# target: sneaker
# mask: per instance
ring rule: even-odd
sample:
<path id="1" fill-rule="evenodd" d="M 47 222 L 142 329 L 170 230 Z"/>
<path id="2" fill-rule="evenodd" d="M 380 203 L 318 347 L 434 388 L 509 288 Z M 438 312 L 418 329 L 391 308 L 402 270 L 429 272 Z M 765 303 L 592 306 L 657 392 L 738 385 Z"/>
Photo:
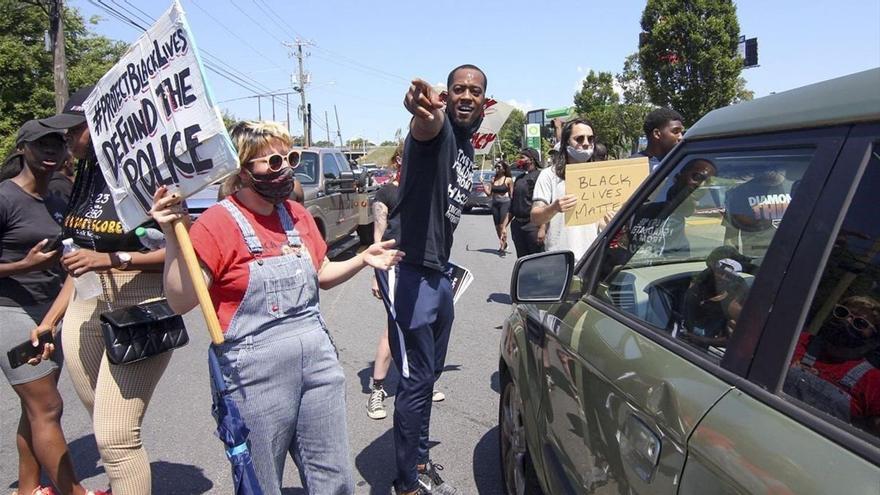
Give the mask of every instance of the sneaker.
<path id="1" fill-rule="evenodd" d="M 438 471 L 442 471 L 444 469 L 442 465 L 427 461 L 425 471 L 419 471 L 419 484 L 428 494 L 449 495 L 464 495 L 462 492 L 444 481 L 440 476 Z"/>
<path id="2" fill-rule="evenodd" d="M 377 420 L 387 418 L 387 413 L 383 402 L 387 395 L 384 388 L 373 388 L 369 397 L 367 407 L 367 413 L 370 418 Z"/>
<path id="3" fill-rule="evenodd" d="M 415 492 L 411 492 L 415 495 L 430 495 L 430 492 L 425 491 L 425 490 L 420 484 Z M 402 495 L 408 493 L 398 489 L 396 481 L 393 484 L 393 495 Z"/>
<path id="4" fill-rule="evenodd" d="M 438 402 L 442 401 L 446 398 L 444 393 L 438 390 L 433 390 L 432 397 L 432 401 L 434 402 Z"/>

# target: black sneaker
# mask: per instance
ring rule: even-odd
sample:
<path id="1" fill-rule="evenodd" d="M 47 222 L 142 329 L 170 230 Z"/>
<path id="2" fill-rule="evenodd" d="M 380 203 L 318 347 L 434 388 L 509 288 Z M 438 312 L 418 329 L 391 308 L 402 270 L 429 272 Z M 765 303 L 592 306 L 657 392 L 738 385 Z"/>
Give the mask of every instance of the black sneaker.
<path id="1" fill-rule="evenodd" d="M 419 470 L 419 483 L 421 487 L 425 489 L 426 493 L 442 495 L 464 495 L 461 491 L 447 483 L 442 479 L 438 472 L 444 469 L 442 465 L 434 463 L 429 460 L 424 470 Z"/>

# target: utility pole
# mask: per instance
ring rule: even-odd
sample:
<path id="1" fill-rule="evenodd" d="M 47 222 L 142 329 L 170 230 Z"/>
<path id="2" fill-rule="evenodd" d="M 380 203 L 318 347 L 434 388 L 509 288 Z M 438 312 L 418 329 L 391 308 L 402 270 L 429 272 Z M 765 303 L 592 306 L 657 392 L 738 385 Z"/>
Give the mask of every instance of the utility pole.
<path id="1" fill-rule="evenodd" d="M 308 83 L 306 73 L 304 72 L 303 59 L 303 46 L 311 45 L 310 42 L 297 38 L 294 43 L 284 43 L 291 50 L 292 56 L 296 56 L 298 63 L 298 71 L 297 84 L 293 89 L 301 94 L 301 104 L 300 109 L 303 121 L 305 147 L 311 145 L 311 130 L 310 125 L 311 117 L 309 113 L 310 110 L 306 102 L 306 95 L 305 88 Z"/>
<path id="2" fill-rule="evenodd" d="M 338 113 L 335 103 L 334 106 L 334 111 L 336 120 L 337 130 L 337 136 L 339 140 L 340 146 L 341 147 L 345 146 L 344 145 L 341 134 L 340 124 L 339 123 Z"/>
<path id="3" fill-rule="evenodd" d="M 261 99 L 260 95 L 257 95 L 258 111 L 258 120 L 262 121 L 261 106 Z"/>
<path id="4" fill-rule="evenodd" d="M 56 112 L 61 113 L 67 101 L 69 92 L 67 74 L 65 46 L 65 37 L 63 17 L 63 0 L 50 0 L 45 4 L 44 9 L 49 17 L 49 47 L 53 53 L 53 72 Z"/>
<path id="5" fill-rule="evenodd" d="M 288 129 L 288 133 L 292 135 L 292 131 L 290 119 L 289 97 L 289 94 L 285 94 L 285 104 L 287 111 L 287 117 L 286 121 Z"/>
<path id="6" fill-rule="evenodd" d="M 330 132 L 328 120 L 328 113 L 325 109 L 325 128 L 327 135 L 327 141 L 331 143 L 333 142 L 330 139 Z"/>

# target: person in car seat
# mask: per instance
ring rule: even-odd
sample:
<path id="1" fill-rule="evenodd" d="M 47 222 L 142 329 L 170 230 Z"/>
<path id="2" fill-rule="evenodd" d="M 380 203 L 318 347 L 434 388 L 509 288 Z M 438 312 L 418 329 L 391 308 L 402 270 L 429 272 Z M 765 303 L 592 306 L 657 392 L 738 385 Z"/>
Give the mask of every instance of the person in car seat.
<path id="1" fill-rule="evenodd" d="M 880 435 L 880 371 L 868 358 L 880 348 L 880 303 L 870 296 L 848 296 L 834 306 L 816 335 L 805 331 L 800 335 L 784 385 L 785 393 L 838 418 L 851 423 L 876 435 Z"/>
<path id="2" fill-rule="evenodd" d="M 712 251 L 706 260 L 707 268 L 695 277 L 685 293 L 684 304 L 684 331 L 678 334 L 680 338 L 699 347 L 706 348 L 710 346 L 724 346 L 732 333 L 750 288 L 746 281 L 740 274 L 749 272 L 752 268 L 750 259 L 742 255 L 732 246 L 722 246 Z"/>

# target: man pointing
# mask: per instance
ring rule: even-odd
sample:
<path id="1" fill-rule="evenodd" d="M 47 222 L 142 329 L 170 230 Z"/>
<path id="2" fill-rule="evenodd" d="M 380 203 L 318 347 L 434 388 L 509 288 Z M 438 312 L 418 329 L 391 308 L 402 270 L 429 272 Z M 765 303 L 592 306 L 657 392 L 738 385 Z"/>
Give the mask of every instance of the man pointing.
<path id="1" fill-rule="evenodd" d="M 401 377 L 395 401 L 394 436 L 397 470 L 395 490 L 398 494 L 456 494 L 460 492 L 441 479 L 437 471 L 442 467 L 430 461 L 428 447 L 433 385 L 443 370 L 454 315 L 451 282 L 447 271 L 453 236 L 471 189 L 474 154 L 471 138 L 481 123 L 487 82 L 485 74 L 474 65 L 461 65 L 448 75 L 446 92 L 439 93 L 423 80 L 414 79 L 405 96 L 404 105 L 413 116 L 404 149 L 399 202 L 391 214 L 389 223 L 399 225 L 400 241 L 398 248 L 408 253 L 405 261 L 392 273 L 380 272 L 378 279 L 389 319 L 389 340 L 393 358 Z"/>

